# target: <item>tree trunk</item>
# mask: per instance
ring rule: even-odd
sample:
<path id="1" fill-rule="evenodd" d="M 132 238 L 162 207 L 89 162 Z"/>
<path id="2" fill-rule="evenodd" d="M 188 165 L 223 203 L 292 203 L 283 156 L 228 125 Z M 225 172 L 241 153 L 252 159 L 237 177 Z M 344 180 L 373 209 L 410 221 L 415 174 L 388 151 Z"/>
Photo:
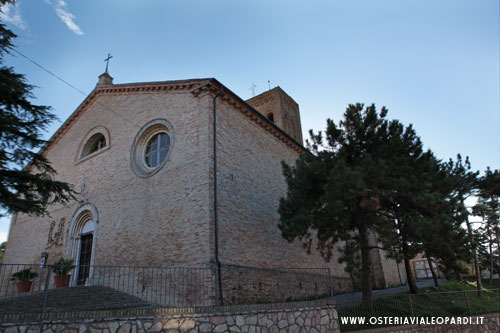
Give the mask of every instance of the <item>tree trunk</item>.
<path id="1" fill-rule="evenodd" d="M 354 276 L 352 272 L 349 273 L 353 287 L 353 290 L 356 291 L 357 289 Z"/>
<path id="2" fill-rule="evenodd" d="M 435 287 L 439 289 L 439 283 L 438 278 L 439 278 L 433 267 L 433 261 L 432 261 L 430 256 L 429 256 L 426 251 L 426 257 L 428 261 L 429 267 L 434 281 Z"/>
<path id="3" fill-rule="evenodd" d="M 404 259 L 405 269 L 407 276 L 408 285 L 411 293 L 414 294 L 418 294 L 418 288 L 416 285 L 414 276 L 410 266 L 410 260 L 406 254 L 404 252 L 406 251 L 403 251 Z"/>
<path id="4" fill-rule="evenodd" d="M 474 247 L 474 259 L 475 275 L 477 286 L 477 288 L 478 298 L 482 298 L 482 286 L 481 275 L 479 265 L 479 263 L 477 251 Z"/>
<path id="5" fill-rule="evenodd" d="M 487 224 L 487 230 L 489 249 L 489 260 L 490 265 L 489 269 L 490 273 L 489 282 L 490 286 L 492 283 L 494 271 L 493 273 L 493 251 L 492 247 L 493 240 L 491 236 L 491 233 L 489 224 Z"/>
<path id="6" fill-rule="evenodd" d="M 474 260 L 475 276 L 477 285 L 478 297 L 478 298 L 482 298 L 482 285 L 480 272 L 478 256 L 475 242 L 472 230 L 471 224 L 469 220 L 468 214 L 468 210 L 466 216 L 465 220 L 469 236 L 470 241 L 474 256 Z M 461 204 L 465 207 L 464 201 L 462 199 Z"/>
<path id="7" fill-rule="evenodd" d="M 500 259 L 500 237 L 498 231 L 498 230 L 497 228 L 495 232 L 496 234 L 497 250 L 499 257 Z M 500 280 L 500 266 L 498 270 L 498 276 Z"/>
<path id="8" fill-rule="evenodd" d="M 400 242 L 404 262 L 408 285 L 411 293 L 414 294 L 418 294 L 418 289 L 415 282 L 415 278 L 413 273 L 412 272 L 410 264 L 410 260 L 408 250 L 408 246 L 407 241 L 405 235 L 405 230 L 403 230 L 403 227 L 399 218 L 397 219 L 398 223 L 398 228 L 400 232 L 401 237 Z"/>
<path id="9" fill-rule="evenodd" d="M 403 283 L 400 271 L 399 264 L 401 264 L 396 261 L 397 271 L 398 269 L 398 274 L 401 286 L 402 284 L 403 286 Z"/>
<path id="10" fill-rule="evenodd" d="M 463 282 L 463 279 L 462 274 L 458 271 L 459 270 L 455 268 L 454 270 L 455 276 L 455 277 L 458 281 Z"/>
<path id="11" fill-rule="evenodd" d="M 400 279 L 400 284 L 403 285 L 403 283 L 401 275 L 400 268 L 399 266 L 401 262 L 399 262 L 395 259 L 394 259 L 396 262 L 396 266 L 398 271 L 399 281 Z M 393 247 L 392 251 L 395 253 L 397 252 L 396 247 Z"/>
<path id="12" fill-rule="evenodd" d="M 362 302 L 364 306 L 371 308 L 372 306 L 372 264 L 371 260 L 369 243 L 368 238 L 369 233 L 367 228 L 364 227 L 359 230 L 361 241 L 361 248 L 362 282 Z"/>

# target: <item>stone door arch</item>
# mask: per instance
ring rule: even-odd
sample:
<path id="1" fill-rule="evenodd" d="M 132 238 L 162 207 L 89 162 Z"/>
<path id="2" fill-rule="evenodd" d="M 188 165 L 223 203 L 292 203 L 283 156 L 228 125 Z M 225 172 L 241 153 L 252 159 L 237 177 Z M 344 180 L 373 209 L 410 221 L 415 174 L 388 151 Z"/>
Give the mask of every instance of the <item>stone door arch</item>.
<path id="1" fill-rule="evenodd" d="M 71 285 L 81 284 L 85 284 L 88 277 L 92 275 L 95 262 L 99 220 L 97 209 L 92 203 L 85 203 L 78 208 L 73 215 L 68 230 L 68 241 L 65 250 L 65 257 L 73 259 L 76 267 L 71 280 Z M 81 262 L 82 259 L 86 262 Z"/>

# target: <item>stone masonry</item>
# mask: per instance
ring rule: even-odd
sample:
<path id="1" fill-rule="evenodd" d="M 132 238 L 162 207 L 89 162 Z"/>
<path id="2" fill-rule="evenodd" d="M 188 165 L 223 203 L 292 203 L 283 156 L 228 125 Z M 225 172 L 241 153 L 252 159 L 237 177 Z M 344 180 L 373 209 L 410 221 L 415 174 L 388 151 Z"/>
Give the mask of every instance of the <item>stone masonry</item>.
<path id="1" fill-rule="evenodd" d="M 330 306 L 320 306 L 289 309 L 282 309 L 255 311 L 225 312 L 201 313 L 169 314 L 150 317 L 128 317 L 104 319 L 69 320 L 57 320 L 38 323 L 0 323 L 0 333 L 10 333 L 39 332 L 50 333 L 63 332 L 96 333 L 119 333 L 168 332 L 253 332 L 257 333 L 278 332 L 309 332 L 314 333 L 339 332 L 338 316 L 336 310 Z"/>

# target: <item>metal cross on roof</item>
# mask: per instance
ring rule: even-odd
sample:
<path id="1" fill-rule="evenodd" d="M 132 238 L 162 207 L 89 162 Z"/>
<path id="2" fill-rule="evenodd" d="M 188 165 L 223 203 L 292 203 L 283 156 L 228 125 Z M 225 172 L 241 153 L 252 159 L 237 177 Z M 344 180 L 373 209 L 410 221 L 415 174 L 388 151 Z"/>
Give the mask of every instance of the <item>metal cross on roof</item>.
<path id="1" fill-rule="evenodd" d="M 113 58 L 110 53 L 108 53 L 108 57 L 104 60 L 106 62 L 106 66 L 105 73 L 108 73 L 109 60 L 112 58 Z"/>

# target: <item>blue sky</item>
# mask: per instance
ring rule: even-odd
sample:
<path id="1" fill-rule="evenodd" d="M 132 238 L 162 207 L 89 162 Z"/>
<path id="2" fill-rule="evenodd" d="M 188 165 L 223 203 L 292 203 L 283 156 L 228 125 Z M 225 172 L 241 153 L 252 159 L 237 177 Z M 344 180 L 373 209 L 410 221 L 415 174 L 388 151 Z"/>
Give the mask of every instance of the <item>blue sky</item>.
<path id="1" fill-rule="evenodd" d="M 447 159 L 459 153 L 470 156 L 473 168 L 482 171 L 488 166 L 500 169 L 500 131 L 499 0 L 392 0 L 307 1 L 163 0 L 88 0 L 84 1 L 58 0 L 18 0 L 18 7 L 4 7 L 1 20 L 18 35 L 15 44 L 18 50 L 81 90 L 90 94 L 105 66 L 104 59 L 109 52 L 113 55 L 109 70 L 117 83 L 215 77 L 242 98 L 251 98 L 251 83 L 257 84 L 256 94 L 268 90 L 268 79 L 272 87 L 279 85 L 299 103 L 304 136 L 309 129 L 324 129 L 327 117 L 338 121 L 349 102 L 375 103 L 378 107 L 387 106 L 390 117 L 413 125 L 427 147 L 432 149 L 439 158 Z M 83 96 L 20 56 L 6 56 L 4 63 L 25 74 L 29 82 L 38 87 L 33 91 L 40 104 L 50 105 L 61 121 L 65 120 L 83 100 Z M 9 220 L 0 221 L 0 242 L 7 236 Z M 56 121 L 47 134 L 48 138 L 61 123 Z"/>

